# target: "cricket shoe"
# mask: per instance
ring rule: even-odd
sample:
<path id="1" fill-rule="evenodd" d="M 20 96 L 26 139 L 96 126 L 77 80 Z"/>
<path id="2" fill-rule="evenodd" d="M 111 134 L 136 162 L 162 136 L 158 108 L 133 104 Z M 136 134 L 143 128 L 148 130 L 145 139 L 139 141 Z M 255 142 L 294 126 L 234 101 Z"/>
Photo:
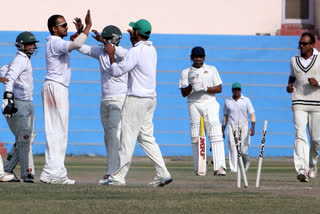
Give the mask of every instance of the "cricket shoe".
<path id="1" fill-rule="evenodd" d="M 13 174 L 9 174 L 11 173 L 4 172 L 4 174 L 0 176 L 0 182 L 8 182 L 12 180 L 13 178 L 14 180 L 15 175 Z"/>
<path id="2" fill-rule="evenodd" d="M 20 179 L 16 176 L 14 172 L 10 172 L 9 174 L 13 174 L 14 176 L 14 178 L 8 182 L 20 182 Z"/>
<path id="3" fill-rule="evenodd" d="M 226 176 L 226 170 L 222 167 L 221 167 L 216 171 L 214 171 L 214 175 L 219 176 Z"/>
<path id="4" fill-rule="evenodd" d="M 304 169 L 300 169 L 298 175 L 297 174 L 297 179 L 301 182 L 308 182 L 308 176 L 305 170 Z"/>
<path id="5" fill-rule="evenodd" d="M 34 176 L 32 174 L 28 174 L 24 179 L 23 177 L 23 182 L 28 183 L 34 183 Z"/>
<path id="6" fill-rule="evenodd" d="M 124 186 L 127 184 L 125 182 L 121 182 L 119 181 L 107 179 L 107 181 L 106 181 L 101 185 L 114 186 Z"/>
<path id="7" fill-rule="evenodd" d="M 308 176 L 309 178 L 313 179 L 317 177 L 317 170 L 316 169 L 312 167 L 312 168 L 309 169 Z"/>
<path id="8" fill-rule="evenodd" d="M 107 182 L 110 175 L 104 175 L 104 177 L 98 180 L 98 184 L 101 185 L 102 185 L 106 182 Z"/>
<path id="9" fill-rule="evenodd" d="M 65 177 L 63 178 L 58 179 L 57 184 L 59 184 L 72 185 L 76 184 L 76 181 L 68 178 L 69 177 Z"/>
<path id="10" fill-rule="evenodd" d="M 153 181 L 148 184 L 149 187 L 162 187 L 172 182 L 173 180 L 173 178 L 171 177 L 164 178 L 160 177 L 156 177 Z"/>

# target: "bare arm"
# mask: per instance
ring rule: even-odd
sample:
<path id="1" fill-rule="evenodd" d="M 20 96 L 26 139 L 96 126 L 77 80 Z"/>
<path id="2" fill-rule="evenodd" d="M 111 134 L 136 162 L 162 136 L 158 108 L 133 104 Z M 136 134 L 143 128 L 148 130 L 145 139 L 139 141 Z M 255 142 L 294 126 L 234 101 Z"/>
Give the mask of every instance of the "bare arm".
<path id="1" fill-rule="evenodd" d="M 293 85 L 296 79 L 295 77 L 289 76 L 288 84 L 286 89 L 288 93 L 292 93 L 294 90 L 294 86 Z"/>
<path id="2" fill-rule="evenodd" d="M 191 92 L 192 91 L 192 87 L 190 84 L 189 86 L 185 88 L 181 88 L 181 93 L 183 97 L 184 97 L 188 96 Z"/>
<path id="3" fill-rule="evenodd" d="M 220 83 L 220 85 L 212 87 L 208 87 L 207 90 L 208 93 L 216 94 L 217 93 L 221 93 L 222 91 L 222 86 Z"/>

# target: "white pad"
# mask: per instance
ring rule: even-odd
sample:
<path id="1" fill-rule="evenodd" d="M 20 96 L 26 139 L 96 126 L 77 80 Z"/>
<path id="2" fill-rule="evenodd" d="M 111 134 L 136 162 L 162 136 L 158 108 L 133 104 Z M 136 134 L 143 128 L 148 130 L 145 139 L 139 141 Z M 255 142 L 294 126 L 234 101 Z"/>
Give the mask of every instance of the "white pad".
<path id="1" fill-rule="evenodd" d="M 192 144 L 193 159 L 194 163 L 194 168 L 196 174 L 198 170 L 198 144 Z"/>
<path id="2" fill-rule="evenodd" d="M 0 178 L 3 174 L 4 176 L 4 171 L 2 158 L 0 154 Z"/>
<path id="3" fill-rule="evenodd" d="M 211 143 L 212 152 L 213 160 L 213 167 L 214 171 L 217 171 L 220 167 L 224 167 L 222 168 L 226 169 L 225 158 L 224 143 L 223 141 L 219 141 L 217 142 Z"/>

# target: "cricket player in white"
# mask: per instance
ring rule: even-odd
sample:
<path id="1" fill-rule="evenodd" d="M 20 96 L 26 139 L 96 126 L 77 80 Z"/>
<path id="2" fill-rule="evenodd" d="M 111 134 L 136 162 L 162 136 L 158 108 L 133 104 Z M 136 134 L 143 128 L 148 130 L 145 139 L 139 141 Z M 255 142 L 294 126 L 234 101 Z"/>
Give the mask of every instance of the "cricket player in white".
<path id="1" fill-rule="evenodd" d="M 63 37 L 67 36 L 68 25 L 64 17 L 60 15 L 53 15 L 48 20 L 48 28 L 52 36 L 47 37 L 46 52 L 46 67 L 47 71 L 45 77 L 45 81 L 43 85 L 42 93 L 44 117 L 46 140 L 45 162 L 43 170 L 40 177 L 40 181 L 44 183 L 55 184 L 75 184 L 75 180 L 70 180 L 67 176 L 67 171 L 64 164 L 67 145 L 68 135 L 69 106 L 68 93 L 68 87 L 70 83 L 71 74 L 70 59 L 70 52 L 74 50 L 80 49 L 86 40 L 92 24 L 89 9 L 88 11 L 85 20 L 86 27 L 74 41 L 67 41 L 63 40 Z"/>
<path id="2" fill-rule="evenodd" d="M 209 66 L 204 63 L 205 55 L 205 50 L 201 47 L 197 46 L 192 49 L 190 58 L 193 62 L 192 66 L 182 71 L 179 86 L 183 97 L 188 97 L 189 111 L 191 134 L 191 138 L 195 173 L 197 176 L 198 158 L 198 136 L 200 136 L 200 119 L 202 115 L 204 118 L 205 128 L 209 138 L 212 150 L 213 161 L 214 165 L 213 169 L 215 175 L 225 176 L 226 174 L 224 143 L 219 116 L 219 104 L 216 100 L 215 93 L 221 93 L 222 89 L 222 81 L 217 70 L 214 66 Z"/>
<path id="3" fill-rule="evenodd" d="M 295 134 L 294 155 L 294 162 L 298 180 L 302 182 L 307 182 L 308 178 L 315 178 L 317 175 L 317 169 L 318 151 L 320 147 L 320 69 L 320 59 L 317 51 L 315 48 L 315 37 L 309 33 L 303 33 L 300 38 L 299 45 L 300 51 L 300 55 L 291 58 L 291 71 L 288 83 L 287 90 L 288 93 L 292 93 L 292 107 L 294 119 Z M 308 138 L 306 131 L 306 126 L 308 126 L 311 147 L 309 147 Z"/>
<path id="4" fill-rule="evenodd" d="M 242 95 L 241 92 L 241 85 L 238 81 L 232 84 L 232 90 L 233 96 L 229 97 L 225 102 L 223 110 L 222 134 L 224 135 L 225 128 L 227 125 L 228 145 L 229 160 L 230 172 L 237 172 L 238 162 L 237 164 L 238 157 L 231 124 L 234 124 L 234 126 L 238 131 L 239 127 L 241 131 L 241 149 L 242 157 L 245 169 L 247 171 L 249 167 L 250 163 L 248 153 L 248 149 L 250 145 L 250 136 L 253 136 L 255 132 L 255 112 L 251 102 L 249 98 Z M 249 131 L 248 122 L 248 118 L 249 114 L 251 121 L 251 128 Z"/>
<path id="5" fill-rule="evenodd" d="M 14 175 L 10 173 L 5 172 L 3 166 L 2 156 L 0 154 L 0 182 L 7 182 L 12 180 L 13 178 L 14 180 Z M 8 79 L 4 78 L 5 77 L 0 77 L 0 82 L 4 83 L 8 82 Z"/>
<path id="6" fill-rule="evenodd" d="M 153 116 L 156 105 L 156 74 L 157 54 L 152 42 L 148 40 L 151 33 L 151 24 L 145 19 L 140 20 L 129 24 L 134 30 L 128 30 L 133 47 L 129 50 L 127 54 L 121 62 L 116 63 L 114 46 L 107 43 L 105 48 L 110 58 L 111 67 L 113 76 L 121 76 L 128 73 L 128 91 L 122 113 L 121 122 L 122 122 L 121 139 L 119 154 L 120 160 L 120 167 L 116 172 L 111 175 L 104 185 L 125 185 L 125 177 L 129 169 L 137 138 L 139 143 L 148 156 L 153 162 L 156 169 L 156 175 L 153 181 L 148 186 L 155 187 L 163 186 L 172 182 L 172 178 L 167 169 L 158 144 L 155 141 L 153 134 Z"/>
<path id="7" fill-rule="evenodd" d="M 113 77 L 111 74 L 111 69 L 109 57 L 104 48 L 100 46 L 93 46 L 83 45 L 78 51 L 98 60 L 100 65 L 102 92 L 100 111 L 101 121 L 104 128 L 104 139 L 107 152 L 107 169 L 104 176 L 98 182 L 98 184 L 102 184 L 107 181 L 110 175 L 116 171 L 119 167 L 119 150 L 120 144 L 121 122 L 121 114 L 127 91 L 128 74 L 125 74 L 119 77 Z M 100 37 L 97 31 L 92 30 L 95 34 L 94 38 L 98 41 L 103 43 L 108 42 L 115 46 L 116 50 L 115 52 L 116 58 L 116 62 L 119 63 L 121 59 L 125 56 L 128 51 L 118 45 L 122 36 L 120 29 L 112 24 L 104 28 Z"/>
<path id="8" fill-rule="evenodd" d="M 38 42 L 33 34 L 29 32 L 22 32 L 17 36 L 15 44 L 18 50 L 17 55 L 11 63 L 2 67 L 1 70 L 1 74 L 9 80 L 5 85 L 5 90 L 2 105 L 2 112 L 6 118 L 10 129 L 15 136 L 15 145 L 10 153 L 10 157 L 4 164 L 4 170 L 8 173 L 12 173 L 14 169 L 20 161 L 21 169 L 21 177 L 25 183 L 33 183 L 34 173 L 32 150 L 32 144 L 35 136 L 34 129 L 34 106 L 32 101 L 33 99 L 33 75 L 31 61 L 30 59 L 36 48 L 35 42 L 36 44 Z M 17 177 L 15 181 L 20 181 Z"/>

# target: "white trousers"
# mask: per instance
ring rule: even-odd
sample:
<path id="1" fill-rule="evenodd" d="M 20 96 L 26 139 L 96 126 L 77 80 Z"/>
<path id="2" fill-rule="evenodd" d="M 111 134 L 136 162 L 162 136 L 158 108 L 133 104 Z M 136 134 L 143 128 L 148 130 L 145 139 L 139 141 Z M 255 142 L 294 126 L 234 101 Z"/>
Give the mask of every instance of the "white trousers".
<path id="1" fill-rule="evenodd" d="M 230 171 L 233 172 L 237 172 L 238 164 L 238 155 L 236 147 L 232 130 L 231 124 L 228 124 L 227 128 L 228 142 L 228 149 L 229 161 Z M 250 136 L 249 132 L 248 125 L 246 125 L 241 127 L 241 149 L 242 157 L 245 169 L 247 170 L 249 166 L 250 162 L 249 163 L 248 149 L 250 145 Z M 238 129 L 238 125 L 234 127 Z"/>
<path id="2" fill-rule="evenodd" d="M 104 129 L 104 139 L 107 152 L 107 169 L 105 175 L 110 175 L 116 171 L 119 167 L 119 152 L 120 144 L 121 122 L 121 114 L 124 102 L 126 96 L 118 96 L 120 97 L 115 97 L 101 101 L 100 110 L 101 121 Z"/>
<path id="3" fill-rule="evenodd" d="M 44 115 L 44 119 L 46 139 L 45 162 L 43 170 L 41 174 L 40 178 L 55 179 L 65 178 L 67 175 L 67 171 L 64 164 L 67 145 L 68 135 L 69 106 L 68 93 L 68 88 L 58 83 L 51 81 L 45 81 L 42 90 L 43 107 Z"/>
<path id="4" fill-rule="evenodd" d="M 0 176 L 1 178 L 4 174 L 4 172 L 3 163 L 2 156 L 0 154 Z"/>
<path id="5" fill-rule="evenodd" d="M 308 172 L 310 167 L 314 167 L 317 168 L 318 151 L 320 147 L 320 112 L 313 112 L 297 111 L 293 111 L 294 117 L 295 135 L 294 154 L 294 162 L 297 173 L 300 169 L 304 169 Z M 309 147 L 308 138 L 307 136 L 306 127 L 308 127 L 310 139 L 310 150 Z"/>
<path id="6" fill-rule="evenodd" d="M 8 159 L 4 164 L 4 171 L 11 173 L 20 161 L 21 169 L 21 177 L 23 178 L 27 177 L 28 173 L 32 173 L 32 169 L 34 169 L 33 163 L 32 146 L 35 134 L 33 133 L 34 129 L 34 104 L 30 101 L 22 101 L 15 98 L 15 104 L 18 110 L 17 114 L 13 117 L 9 118 L 6 118 L 10 129 L 15 137 L 15 145 L 12 149 L 9 154 L 10 155 Z"/>
<path id="7" fill-rule="evenodd" d="M 189 111 L 191 134 L 191 139 L 193 144 L 197 143 L 198 137 L 200 134 L 200 119 L 202 115 L 204 118 L 205 129 L 210 141 L 212 151 L 213 163 L 213 170 L 216 171 L 221 167 L 226 169 L 225 158 L 224 143 L 219 116 L 219 103 L 213 99 L 207 102 L 197 103 L 189 103 Z M 195 171 L 197 171 L 197 162 L 198 158 L 194 156 L 199 152 L 194 150 L 198 148 L 193 145 L 193 156 Z"/>
<path id="8" fill-rule="evenodd" d="M 125 178 L 130 166 L 133 154 L 137 139 L 140 145 L 149 158 L 151 159 L 156 170 L 156 178 L 160 177 L 165 178 L 170 177 L 170 174 L 167 169 L 158 144 L 155 141 L 153 134 L 153 117 L 156 105 L 156 98 L 142 98 L 131 96 L 127 96 L 125 102 L 122 112 L 121 123 L 122 121 L 121 140 L 119 153 L 120 161 L 120 168 L 114 173 L 110 177 L 111 180 L 115 180 L 120 182 L 125 183 Z"/>

